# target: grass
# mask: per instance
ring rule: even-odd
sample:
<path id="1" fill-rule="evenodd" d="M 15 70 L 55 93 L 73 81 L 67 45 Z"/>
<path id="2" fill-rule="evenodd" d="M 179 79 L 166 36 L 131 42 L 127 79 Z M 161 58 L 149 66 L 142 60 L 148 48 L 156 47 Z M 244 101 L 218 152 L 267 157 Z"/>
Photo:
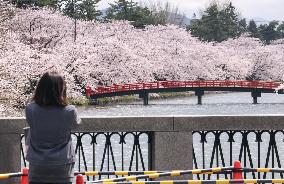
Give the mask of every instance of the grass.
<path id="1" fill-rule="evenodd" d="M 79 106 L 83 106 L 90 105 L 90 99 L 86 98 L 87 97 L 84 97 L 80 98 L 68 98 L 68 103 L 74 105 Z"/>
<path id="2" fill-rule="evenodd" d="M 139 98 L 137 96 L 131 95 L 127 95 L 127 96 L 111 97 L 101 98 L 97 100 L 97 104 L 102 105 L 104 105 L 114 103 L 129 102 L 139 101 Z"/>
<path id="3" fill-rule="evenodd" d="M 185 92 L 169 92 L 165 93 L 157 93 L 157 95 L 153 95 L 151 96 L 150 94 L 150 99 L 160 99 L 171 98 L 184 97 L 193 96 L 194 94 L 195 93 Z"/>

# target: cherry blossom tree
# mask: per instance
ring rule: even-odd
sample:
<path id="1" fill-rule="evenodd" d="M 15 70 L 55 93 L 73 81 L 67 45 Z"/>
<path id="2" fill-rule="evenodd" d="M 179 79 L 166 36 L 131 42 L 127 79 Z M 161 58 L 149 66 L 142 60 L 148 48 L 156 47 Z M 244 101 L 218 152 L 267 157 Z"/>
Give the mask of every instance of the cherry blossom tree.
<path id="1" fill-rule="evenodd" d="M 94 88 L 99 85 L 107 85 L 123 83 L 149 82 L 159 80 L 195 80 L 200 79 L 225 80 L 238 80 L 253 79 L 275 81 L 283 81 L 284 59 L 284 43 L 278 43 L 265 46 L 257 39 L 244 35 L 237 39 L 232 39 L 219 43 L 202 42 L 191 36 L 190 32 L 173 25 L 160 26 L 148 26 L 144 29 L 135 29 L 128 21 L 116 21 L 108 23 L 101 23 L 94 21 L 77 21 L 76 42 L 74 42 L 74 24 L 73 20 L 56 11 L 44 8 L 36 10 L 15 8 L 13 16 L 0 23 L 1 34 L 0 65 L 0 115 L 7 111 L 12 112 L 14 107 L 23 107 L 31 97 L 37 81 L 44 72 L 50 70 L 55 70 L 64 75 L 68 85 L 68 97 L 73 98 L 84 98 L 83 91 L 86 84 Z M 0 13 L 7 14 L 0 5 Z"/>

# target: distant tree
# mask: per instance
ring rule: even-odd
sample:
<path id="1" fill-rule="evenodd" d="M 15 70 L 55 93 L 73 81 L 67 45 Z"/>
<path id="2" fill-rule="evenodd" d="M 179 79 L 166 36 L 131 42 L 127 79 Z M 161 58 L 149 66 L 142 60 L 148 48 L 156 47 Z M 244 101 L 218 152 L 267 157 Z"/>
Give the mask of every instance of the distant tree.
<path id="1" fill-rule="evenodd" d="M 159 2 L 156 3 L 151 5 L 145 5 L 146 7 L 150 7 L 149 8 L 152 13 L 154 17 L 154 21 L 158 24 L 164 25 L 165 24 L 173 24 L 181 26 L 184 26 L 182 25 L 186 17 L 184 14 L 180 13 L 178 7 L 173 6 L 168 2 L 165 3 Z"/>
<path id="2" fill-rule="evenodd" d="M 252 37 L 254 37 L 258 38 L 265 44 L 269 44 L 272 42 L 270 41 L 276 40 L 282 38 L 284 38 L 284 23 L 283 21 L 281 25 L 278 21 L 272 21 L 267 24 L 263 24 L 258 27 L 257 26 L 256 24 L 252 19 L 249 23 L 248 27 L 248 31 Z"/>
<path id="3" fill-rule="evenodd" d="M 131 21 L 133 25 L 137 28 L 143 28 L 147 25 L 158 25 L 173 24 L 182 26 L 186 15 L 179 13 L 178 7 L 171 6 L 171 4 L 167 2 L 165 3 L 158 2 L 154 4 L 145 4 L 134 2 L 131 0 L 118 0 L 108 9 L 107 14 L 105 18 L 108 20 L 114 19 L 115 20 L 126 20 Z"/>
<path id="4" fill-rule="evenodd" d="M 107 13 L 107 14 L 106 18 L 109 19 L 128 20 L 131 19 L 136 8 L 138 3 L 131 1 L 130 2 L 126 0 L 119 0 L 114 3 L 115 4 L 110 4 L 110 8 L 108 8 Z"/>
<path id="5" fill-rule="evenodd" d="M 42 7 L 49 6 L 47 7 L 57 8 L 61 11 L 66 15 L 70 17 L 85 20 L 92 20 L 97 19 L 98 15 L 99 17 L 101 13 L 97 8 L 97 3 L 101 0 L 13 0 L 11 1 L 19 7 L 34 6 L 38 7 Z"/>
<path id="6" fill-rule="evenodd" d="M 97 11 L 97 3 L 101 0 L 84 0 L 80 1 L 74 0 L 61 0 L 59 5 L 60 9 L 64 12 L 64 14 L 72 18 L 73 18 L 90 21 L 88 20 L 97 20 L 97 17 L 101 15 L 101 13 L 98 9 Z"/>
<path id="7" fill-rule="evenodd" d="M 77 11 L 79 18 L 85 20 L 93 20 L 97 19 L 97 17 L 101 15 L 101 13 L 98 9 L 97 11 L 97 3 L 101 0 L 83 0 L 78 6 Z"/>
<path id="8" fill-rule="evenodd" d="M 33 4 L 36 6 L 42 7 L 47 6 L 56 7 L 57 1 L 58 0 L 32 0 Z"/>
<path id="9" fill-rule="evenodd" d="M 25 7 L 31 5 L 35 6 L 42 7 L 46 6 L 53 7 L 55 8 L 57 4 L 57 0 L 13 0 L 11 1 L 19 7 Z"/>
<path id="10" fill-rule="evenodd" d="M 74 18 L 75 14 L 75 5 L 76 1 L 75 3 L 76 0 L 60 0 L 58 6 L 63 13 L 68 16 Z"/>
<path id="11" fill-rule="evenodd" d="M 249 24 L 247 29 L 251 36 L 254 37 L 259 37 L 257 26 L 254 20 L 250 20 Z"/>
<path id="12" fill-rule="evenodd" d="M 284 38 L 284 22 L 281 23 L 283 24 L 281 24 L 277 27 L 277 31 L 278 31 L 281 38 Z"/>
<path id="13" fill-rule="evenodd" d="M 105 18 L 108 20 L 126 20 L 131 21 L 133 25 L 137 28 L 144 28 L 146 24 L 147 25 L 152 24 L 157 25 L 161 22 L 154 19 L 156 18 L 152 11 L 148 8 L 147 7 L 139 6 L 137 2 L 130 1 L 124 0 L 119 0 L 114 3 L 115 4 L 109 4 L 112 6 L 107 10 L 107 14 Z"/>
<path id="14" fill-rule="evenodd" d="M 239 34 L 241 34 L 247 32 L 247 23 L 245 18 L 244 18 L 240 20 L 239 23 Z"/>
<path id="15" fill-rule="evenodd" d="M 217 4 L 215 3 L 213 3 L 206 9 L 200 20 L 196 19 L 197 20 L 193 21 L 189 28 L 191 31 L 192 35 L 197 37 L 201 40 L 208 41 L 221 41 L 224 39 L 220 36 L 222 35 L 220 26 L 221 24 L 219 17 L 219 9 Z"/>
<path id="16" fill-rule="evenodd" d="M 277 21 L 272 21 L 267 25 L 268 24 L 262 25 L 261 24 L 258 28 L 258 31 L 260 36 L 259 38 L 266 44 L 270 44 L 271 42 L 272 41 L 280 38 L 281 35 L 280 34 L 276 29 L 279 24 Z"/>
<path id="17" fill-rule="evenodd" d="M 223 29 L 223 33 L 225 34 L 226 39 L 230 37 L 235 37 L 239 36 L 239 29 L 240 31 L 239 21 L 240 17 L 239 16 L 236 12 L 236 10 L 234 6 L 233 6 L 231 2 L 230 2 L 227 4 L 222 5 L 224 6 L 220 11 L 219 15 L 221 20 L 221 24 Z"/>
<path id="18" fill-rule="evenodd" d="M 206 41 L 214 41 L 221 42 L 228 39 L 229 38 L 233 38 L 237 37 L 242 33 L 243 25 L 242 26 L 243 22 L 244 21 L 240 22 L 240 18 L 231 2 L 224 4 L 223 3 L 223 7 L 221 7 L 216 3 L 218 2 L 212 2 L 209 7 L 205 10 L 200 20 L 196 20 L 192 22 L 192 23 L 188 28 L 191 32 L 193 36 L 197 37 L 201 40 Z"/>
<path id="19" fill-rule="evenodd" d="M 153 16 L 151 11 L 148 8 L 144 7 L 137 6 L 134 11 L 131 18 L 132 24 L 134 27 L 139 28 L 143 28 L 146 26 L 144 25 L 149 25 L 151 24 L 156 25 L 158 24 L 155 20 L 154 16 Z"/>

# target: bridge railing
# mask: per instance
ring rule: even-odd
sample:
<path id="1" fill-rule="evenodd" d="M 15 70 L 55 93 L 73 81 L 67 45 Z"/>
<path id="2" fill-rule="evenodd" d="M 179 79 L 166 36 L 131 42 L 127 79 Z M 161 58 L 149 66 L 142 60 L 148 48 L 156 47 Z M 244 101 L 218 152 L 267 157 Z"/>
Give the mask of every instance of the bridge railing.
<path id="1" fill-rule="evenodd" d="M 137 90 L 150 89 L 172 88 L 180 88 L 185 87 L 183 88 L 189 87 L 193 88 L 202 87 L 226 87 L 237 88 L 235 87 L 244 88 L 254 88 L 271 89 L 275 89 L 280 86 L 281 82 L 277 82 L 255 81 L 239 81 L 219 80 L 221 81 L 213 80 L 198 80 L 196 81 L 167 81 L 147 82 L 143 83 L 125 84 L 114 84 L 110 86 L 98 86 L 97 88 L 93 90 L 89 88 L 88 89 L 88 95 L 95 94 L 99 94 L 116 92 L 129 91 Z"/>
<path id="2" fill-rule="evenodd" d="M 90 117 L 82 118 L 82 124 L 78 129 L 74 130 L 74 139 L 77 150 L 77 159 L 76 171 L 102 170 L 106 171 L 121 170 L 161 170 L 165 171 L 174 170 L 186 170 L 194 168 L 205 168 L 221 166 L 224 167 L 231 165 L 232 160 L 241 160 L 244 166 L 253 167 L 283 167 L 284 157 L 284 136 L 283 132 L 284 128 L 284 116 L 278 116 L 269 115 L 265 116 L 195 116 L 173 117 Z M 21 146 L 20 142 L 23 132 L 23 128 L 27 126 L 26 122 L 24 118 L 0 118 L 0 173 L 5 173 L 18 172 L 21 168 Z M 258 174 L 244 176 L 248 178 L 258 176 Z M 259 178 L 268 178 L 268 175 L 260 175 Z M 142 167 L 141 155 L 142 155 L 145 168 Z M 144 138 L 138 136 L 143 131 Z M 197 176 L 201 178 L 207 178 L 210 176 Z M 93 169 L 93 162 L 95 159 L 95 169 Z M 128 168 L 132 159 L 132 167 Z M 116 167 L 114 167 L 113 160 L 115 160 Z M 122 160 L 124 160 L 124 168 L 122 165 Z"/>

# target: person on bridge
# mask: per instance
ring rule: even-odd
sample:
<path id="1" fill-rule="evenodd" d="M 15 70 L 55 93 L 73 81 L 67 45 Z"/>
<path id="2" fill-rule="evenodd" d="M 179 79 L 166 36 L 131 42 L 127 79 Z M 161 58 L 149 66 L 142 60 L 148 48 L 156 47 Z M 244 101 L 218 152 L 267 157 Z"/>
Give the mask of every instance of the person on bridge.
<path id="1" fill-rule="evenodd" d="M 26 107 L 25 114 L 26 112 L 26 119 L 30 127 L 30 130 L 27 137 L 27 154 L 26 158 L 29 162 L 29 180 L 30 184 L 47 184 L 51 183 L 62 184 L 68 184 L 72 183 L 74 174 L 73 170 L 75 161 L 75 153 L 72 145 L 71 130 L 80 123 L 80 119 L 78 117 L 76 108 L 72 105 L 67 105 L 66 88 L 66 84 L 62 76 L 55 72 L 47 72 L 41 77 L 37 85 L 33 99 Z"/>

